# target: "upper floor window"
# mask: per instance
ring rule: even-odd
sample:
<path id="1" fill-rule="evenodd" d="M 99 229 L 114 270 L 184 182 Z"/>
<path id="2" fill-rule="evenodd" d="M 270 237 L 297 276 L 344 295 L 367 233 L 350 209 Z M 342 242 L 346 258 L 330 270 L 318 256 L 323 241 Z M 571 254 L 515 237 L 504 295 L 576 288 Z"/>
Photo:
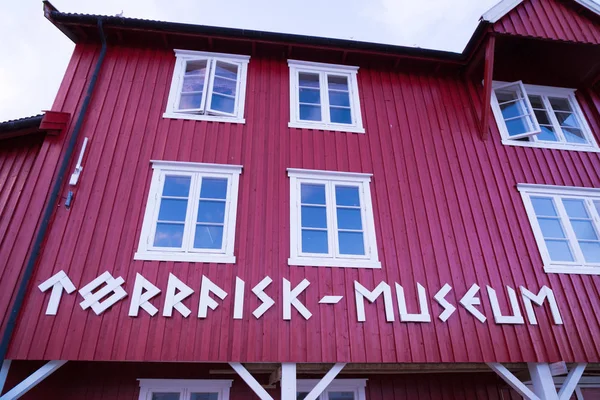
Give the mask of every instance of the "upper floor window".
<path id="1" fill-rule="evenodd" d="M 247 68 L 249 56 L 181 50 L 175 50 L 176 62 L 166 111 L 163 117 L 201 120 L 220 121 L 243 123 Z"/>
<path id="2" fill-rule="evenodd" d="M 234 247 L 239 177 L 242 166 L 161 161 L 153 161 L 153 175 L 138 248 L 134 258 L 140 260 L 151 260 L 236 263 L 233 251 Z"/>
<path id="3" fill-rule="evenodd" d="M 287 60 L 290 70 L 290 120 L 289 127 L 364 133 L 362 122 L 358 92 L 357 75 L 358 67 L 291 60 Z"/>
<path id="4" fill-rule="evenodd" d="M 287 169 L 290 180 L 290 201 L 291 247 L 289 265 L 310 266 L 326 266 L 374 268 L 381 268 L 378 256 L 370 189 L 370 174 L 294 169 Z"/>
<path id="5" fill-rule="evenodd" d="M 139 379 L 140 385 L 140 389 L 139 400 L 229 400 L 230 388 L 232 384 L 232 380 L 215 380 L 207 379 L 203 380 L 199 379 L 195 380 L 189 379 Z"/>
<path id="6" fill-rule="evenodd" d="M 519 184 L 518 188 L 523 198 L 524 203 L 544 264 L 545 272 L 596 274 L 600 274 L 600 189 L 541 185 Z"/>
<path id="7" fill-rule="evenodd" d="M 321 394 L 317 398 L 317 400 L 366 400 L 365 390 L 366 384 L 366 379 L 334 379 Z M 299 379 L 297 382 L 297 399 L 300 400 L 304 399 L 317 384 L 320 381 L 311 379 Z"/>
<path id="8" fill-rule="evenodd" d="M 575 97 L 575 89 L 570 89 L 529 85 L 524 85 L 521 81 L 512 83 L 500 82 L 493 82 L 492 107 L 504 144 L 561 149 L 593 151 L 600 151 Z"/>

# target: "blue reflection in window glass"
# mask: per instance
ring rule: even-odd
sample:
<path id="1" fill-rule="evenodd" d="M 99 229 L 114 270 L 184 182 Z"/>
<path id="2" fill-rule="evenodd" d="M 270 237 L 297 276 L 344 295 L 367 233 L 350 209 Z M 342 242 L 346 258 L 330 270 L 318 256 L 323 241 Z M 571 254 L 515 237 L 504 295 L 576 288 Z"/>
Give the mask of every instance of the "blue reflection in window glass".
<path id="1" fill-rule="evenodd" d="M 582 130 L 574 128 L 569 128 L 563 127 L 562 130 L 564 134 L 567 141 L 567 142 L 574 143 L 588 143 L 588 141 L 585 137 Z"/>
<path id="2" fill-rule="evenodd" d="M 546 141 L 558 141 L 558 139 L 554 131 L 554 128 L 549 126 L 541 126 L 541 133 L 540 133 L 535 137 L 539 140 Z"/>
<path id="3" fill-rule="evenodd" d="M 589 220 L 584 221 L 580 220 L 572 220 L 571 223 L 577 239 L 584 240 L 591 240 L 595 241 L 598 240 L 597 234 L 591 221 Z"/>
<path id="4" fill-rule="evenodd" d="M 152 394 L 152 400 L 180 400 L 180 394 L 178 393 L 156 393 L 156 392 Z"/>
<path id="5" fill-rule="evenodd" d="M 359 187 L 343 186 L 336 186 L 335 188 L 336 200 L 336 204 L 342 206 L 353 206 L 360 207 Z"/>
<path id="6" fill-rule="evenodd" d="M 506 121 L 507 131 L 508 129 L 509 136 L 513 136 L 528 132 L 530 131 L 530 129 L 527 122 L 525 117 L 521 117 L 523 118 L 519 118 L 508 121 Z"/>
<path id="7" fill-rule="evenodd" d="M 329 90 L 329 99 L 330 105 L 335 106 L 341 106 L 348 107 L 350 106 L 349 93 L 347 92 L 338 92 Z"/>
<path id="8" fill-rule="evenodd" d="M 328 254 L 328 244 L 327 233 L 326 231 L 308 230 L 302 229 L 302 252 L 307 253 L 313 253 Z"/>
<path id="9" fill-rule="evenodd" d="M 330 114 L 331 122 L 334 123 L 352 124 L 352 119 L 351 112 L 350 108 L 343 108 L 331 107 L 330 110 Z"/>
<path id="10" fill-rule="evenodd" d="M 362 230 L 361 210 L 359 209 L 337 208 L 337 220 L 339 229 L 343 229 Z"/>
<path id="11" fill-rule="evenodd" d="M 301 104 L 300 107 L 300 120 L 317 121 L 321 121 L 321 107 L 319 106 L 315 106 L 303 104 Z"/>
<path id="12" fill-rule="evenodd" d="M 347 77 L 341 76 L 328 75 L 328 85 L 329 89 L 333 89 L 338 90 L 347 91 L 349 90 L 348 85 L 348 81 Z"/>
<path id="13" fill-rule="evenodd" d="M 567 213 L 569 217 L 574 218 L 590 218 L 587 211 L 583 200 L 575 199 L 563 199 L 563 204 Z"/>
<path id="14" fill-rule="evenodd" d="M 189 400 L 218 400 L 218 393 L 193 393 L 191 395 L 191 399 Z"/>
<path id="15" fill-rule="evenodd" d="M 211 108 L 214 110 L 232 114 L 234 113 L 235 105 L 235 99 L 230 97 L 223 96 L 215 92 L 212 97 Z"/>
<path id="16" fill-rule="evenodd" d="M 320 104 L 320 92 L 318 89 L 306 88 L 300 88 L 299 94 L 300 96 L 300 103 Z"/>
<path id="17" fill-rule="evenodd" d="M 194 240 L 194 248 L 216 249 L 220 249 L 222 247 L 223 231 L 223 226 L 205 225 L 199 224 L 196 226 L 196 230 Z"/>
<path id="18" fill-rule="evenodd" d="M 185 93 L 181 95 L 179 106 L 179 110 L 192 110 L 199 109 L 201 104 L 202 97 L 202 93 Z"/>
<path id="19" fill-rule="evenodd" d="M 580 246 L 584 256 L 586 262 L 591 263 L 600 263 L 600 243 L 596 242 L 580 242 Z"/>
<path id="20" fill-rule="evenodd" d="M 327 221 L 326 208 L 318 206 L 307 206 L 303 205 L 301 208 L 301 221 L 302 227 L 323 228 L 327 228 Z"/>
<path id="21" fill-rule="evenodd" d="M 200 197 L 203 198 L 222 199 L 226 199 L 227 192 L 227 188 L 228 180 L 224 178 L 203 178 L 202 181 Z"/>
<path id="22" fill-rule="evenodd" d="M 365 255 L 363 236 L 363 232 L 338 232 L 340 254 L 357 255 Z"/>
<path id="23" fill-rule="evenodd" d="M 559 220 L 555 218 L 542 218 L 538 217 L 538 221 L 544 237 L 549 238 L 565 238 L 565 235 Z"/>
<path id="24" fill-rule="evenodd" d="M 184 229 L 184 224 L 174 223 L 162 223 L 158 222 L 156 230 L 154 240 L 154 246 L 159 247 L 174 247 L 179 248 L 182 246 L 182 242 Z"/>
<path id="25" fill-rule="evenodd" d="M 236 85 L 237 85 L 236 81 L 229 80 L 223 78 L 215 77 L 213 84 L 213 92 L 231 96 L 235 96 L 236 92 Z"/>
<path id="26" fill-rule="evenodd" d="M 299 86 L 304 87 L 309 87 L 318 88 L 320 87 L 319 82 L 319 75 L 317 74 L 305 73 L 299 73 Z"/>
<path id="27" fill-rule="evenodd" d="M 549 254 L 552 261 L 573 261 L 573 258 L 568 242 L 564 241 L 554 240 L 546 240 L 546 243 Z"/>
<path id="28" fill-rule="evenodd" d="M 224 223 L 225 203 L 226 202 L 220 201 L 200 200 L 199 203 L 197 222 Z"/>
<path id="29" fill-rule="evenodd" d="M 160 206 L 158 220 L 161 221 L 185 221 L 188 199 L 180 199 L 162 198 Z"/>
<path id="30" fill-rule="evenodd" d="M 318 204 L 325 205 L 325 186 L 317 184 L 301 184 L 301 204 Z"/>
<path id="31" fill-rule="evenodd" d="M 216 66 L 215 75 L 218 76 L 227 78 L 232 79 L 237 79 L 237 74 L 238 66 L 233 64 L 226 63 L 220 62 L 218 61 Z"/>
<path id="32" fill-rule="evenodd" d="M 541 216 L 556 216 L 557 214 L 553 202 L 552 198 L 536 197 L 531 197 L 531 201 L 535 211 L 536 215 Z"/>

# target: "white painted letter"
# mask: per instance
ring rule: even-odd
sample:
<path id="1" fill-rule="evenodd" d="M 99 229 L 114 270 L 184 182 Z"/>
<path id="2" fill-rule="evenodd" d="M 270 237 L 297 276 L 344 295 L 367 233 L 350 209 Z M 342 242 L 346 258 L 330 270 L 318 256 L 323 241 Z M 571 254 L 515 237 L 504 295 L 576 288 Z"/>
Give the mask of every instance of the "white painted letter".
<path id="1" fill-rule="evenodd" d="M 307 320 L 313 315 L 296 297 L 309 286 L 310 282 L 306 279 L 301 282 L 292 290 L 290 281 L 284 278 L 283 281 L 283 320 L 291 320 L 291 307 L 294 306 L 301 315 Z"/>
<path id="2" fill-rule="evenodd" d="M 182 303 L 182 301 L 194 292 L 190 287 L 185 284 L 170 272 L 163 310 L 163 316 L 168 317 L 172 317 L 173 307 L 186 318 L 191 314 L 191 310 Z"/>
<path id="3" fill-rule="evenodd" d="M 149 302 L 150 299 L 159 294 L 161 290 L 144 278 L 141 274 L 137 273 L 132 296 L 128 316 L 137 317 L 141 306 L 149 315 L 153 316 L 158 312 L 157 308 Z M 145 288 L 146 292 L 142 292 Z"/>
<path id="4" fill-rule="evenodd" d="M 244 294 L 245 296 L 245 282 L 237 276 L 236 279 L 235 291 L 234 304 L 234 314 L 233 319 L 243 319 Z"/>
<path id="5" fill-rule="evenodd" d="M 63 290 L 69 294 L 75 291 L 76 289 L 72 282 L 63 270 L 61 270 L 50 278 L 39 285 L 38 288 L 43 292 L 47 291 L 52 286 L 52 290 L 50 298 L 45 314 L 48 315 L 56 315 L 57 311 L 62 295 Z"/>
<path id="6" fill-rule="evenodd" d="M 518 303 L 517 296 L 515 290 L 508 286 L 507 285 L 507 289 L 512 310 L 512 315 L 504 316 L 501 311 L 495 290 L 489 286 L 487 287 L 488 294 L 490 298 L 490 304 L 492 308 L 494 316 L 494 319 L 497 324 L 524 324 L 524 320 Z"/>
<path id="7" fill-rule="evenodd" d="M 443 307 L 444 311 L 439 315 L 439 319 L 444 322 L 456 311 L 456 307 L 454 306 L 445 299 L 445 296 L 453 289 L 450 285 L 446 283 L 436 294 L 433 298 Z"/>
<path id="8" fill-rule="evenodd" d="M 382 281 L 372 292 L 368 290 L 358 282 L 354 280 L 355 292 L 355 297 L 358 321 L 362 322 L 366 321 L 364 305 L 364 297 L 372 303 L 383 293 L 386 317 L 386 321 L 393 322 L 394 318 L 393 303 L 390 286 L 386 283 Z"/>
<path id="9" fill-rule="evenodd" d="M 96 314 L 100 314 L 123 298 L 127 296 L 127 294 L 121 286 L 125 281 L 121 276 L 116 279 L 107 271 L 95 279 L 79 290 L 79 292 L 84 299 L 85 300 L 79 304 L 84 310 L 91 307 Z M 114 293 L 103 301 L 99 301 L 107 296 L 110 292 Z M 102 288 L 94 292 L 98 288 L 105 283 L 107 285 Z"/>
<path id="10" fill-rule="evenodd" d="M 486 317 L 477 309 L 473 306 L 482 304 L 480 298 L 475 297 L 480 288 L 477 284 L 473 284 L 467 292 L 461 299 L 459 302 L 473 315 L 482 323 L 486 321 Z"/>
<path id="11" fill-rule="evenodd" d="M 397 300 L 399 309 L 400 317 L 400 322 L 431 322 L 431 315 L 430 317 L 426 296 L 426 290 L 421 284 L 417 283 L 418 292 L 420 309 L 420 313 L 413 314 L 409 314 L 407 310 L 406 301 L 404 293 L 403 287 L 397 283 L 396 284 Z"/>
<path id="12" fill-rule="evenodd" d="M 547 299 L 550 306 L 550 308 L 555 324 L 562 325 L 563 323 L 555 298 L 551 289 L 546 286 L 542 287 L 537 295 L 534 294 L 522 286 L 521 287 L 521 291 L 527 315 L 530 323 L 537 326 L 537 321 L 533 307 L 532 302 L 540 306 L 542 305 L 545 299 Z"/>
<path id="13" fill-rule="evenodd" d="M 264 292 L 264 289 L 272 282 L 271 278 L 267 276 L 252 289 L 252 291 L 263 303 L 253 311 L 253 315 L 258 319 L 275 303 L 273 299 Z"/>
<path id="14" fill-rule="evenodd" d="M 227 296 L 226 292 L 203 275 L 202 278 L 200 295 L 198 317 L 201 318 L 207 318 L 208 307 L 214 310 L 218 307 L 218 303 L 210 297 L 210 292 L 214 293 L 218 297 L 222 300 Z"/>

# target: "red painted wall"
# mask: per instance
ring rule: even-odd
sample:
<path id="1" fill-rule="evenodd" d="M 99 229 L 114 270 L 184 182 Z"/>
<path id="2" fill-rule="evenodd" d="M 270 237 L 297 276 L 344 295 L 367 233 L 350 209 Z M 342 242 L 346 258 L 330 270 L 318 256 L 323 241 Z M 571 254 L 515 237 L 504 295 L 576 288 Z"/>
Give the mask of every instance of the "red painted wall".
<path id="1" fill-rule="evenodd" d="M 525 0 L 511 11 L 493 26 L 494 31 L 499 33 L 575 42 L 596 44 L 600 43 L 600 26 L 588 17 L 592 16 L 597 17 L 590 11 L 578 5 L 572 0 Z"/>
<path id="2" fill-rule="evenodd" d="M 54 399 L 67 400 L 73 399 L 116 400 L 137 400 L 139 396 L 139 383 L 137 379 L 143 378 L 160 379 L 233 379 L 230 395 L 231 400 L 245 400 L 258 398 L 238 375 L 211 375 L 207 372 L 212 369 L 223 370 L 230 369 L 227 365 L 211 364 L 196 364 L 111 363 L 71 362 L 65 365 L 21 398 L 25 400 L 44 399 L 50 400 Z M 451 374 L 431 374 L 340 376 L 340 378 L 367 378 L 365 392 L 367 400 L 417 399 L 422 400 L 466 400 L 475 399 L 498 400 L 516 400 L 521 398 L 511 390 L 494 373 Z M 14 362 L 6 387 L 12 387 L 19 379 L 23 379 L 40 365 L 29 362 Z M 280 399 L 280 388 L 267 390 L 274 399 Z M 256 375 L 260 383 L 268 382 L 268 375 Z M 321 377 L 312 375 L 305 378 L 317 379 Z"/>
<path id="3" fill-rule="evenodd" d="M 600 309 L 600 282 L 597 276 L 546 274 L 516 184 L 529 183 L 600 187 L 600 157 L 594 153 L 502 146 L 494 120 L 490 121 L 491 136 L 482 142 L 476 120 L 481 108 L 481 87 L 456 76 L 413 72 L 364 58 L 358 75 L 365 134 L 289 129 L 289 68 L 280 50 L 260 47 L 249 63 L 245 125 L 163 119 L 175 58 L 172 51 L 110 46 L 80 139 L 90 137 L 83 170 L 71 210 L 58 207 L 9 352 L 10 359 L 129 360 L 141 361 L 348 362 L 441 362 L 600 361 L 600 322 L 594 310 Z M 151 176 L 150 159 L 242 165 L 236 233 L 236 265 L 134 261 Z M 289 267 L 289 182 L 285 171 L 288 167 L 374 173 L 371 185 L 381 270 Z M 131 294 L 136 273 L 140 273 L 164 291 L 170 271 L 196 291 L 185 303 L 193 312 L 187 320 L 177 313 L 171 318 L 141 314 L 136 318 L 127 317 L 128 298 L 99 316 L 81 309 L 79 294 L 64 295 L 57 316 L 43 315 L 50 293 L 41 293 L 35 286 L 64 269 L 79 289 L 105 271 L 124 278 L 126 291 Z M 455 289 L 446 298 L 455 305 L 473 283 L 497 289 L 503 310 L 509 310 L 502 288 L 524 286 L 535 292 L 544 284 L 553 288 L 565 325 L 553 325 L 548 308 L 538 309 L 538 325 L 495 325 L 486 292 L 481 292 L 482 310 L 489 320 L 482 324 L 461 307 L 445 324 L 437 318 L 442 309 L 431 298 L 447 282 Z M 416 282 L 427 287 L 434 323 L 386 323 L 382 301 L 366 305 L 367 323 L 357 323 L 353 294 L 355 279 L 370 289 L 382 281 L 404 285 L 410 309 L 416 309 Z M 54 109 L 73 113 L 82 100 L 81 93 L 100 49 L 90 45 L 78 45 Z M 250 289 L 267 275 L 275 281 L 266 291 L 277 303 L 257 321 L 250 313 L 260 304 L 255 295 L 247 295 L 243 320 L 232 320 L 234 276 L 242 278 Z M 293 310 L 292 322 L 282 320 L 281 278 L 289 279 L 294 286 L 306 277 L 312 284 L 300 297 L 314 315 L 308 322 Z M 196 319 L 201 276 L 205 275 L 230 294 L 205 320 Z M 582 89 L 578 98 L 592 128 L 598 137 L 600 107 L 589 100 L 589 90 Z M 318 299 L 327 294 L 344 294 L 344 299 L 335 306 L 317 304 Z M 162 309 L 164 297 L 160 294 L 152 303 Z"/>

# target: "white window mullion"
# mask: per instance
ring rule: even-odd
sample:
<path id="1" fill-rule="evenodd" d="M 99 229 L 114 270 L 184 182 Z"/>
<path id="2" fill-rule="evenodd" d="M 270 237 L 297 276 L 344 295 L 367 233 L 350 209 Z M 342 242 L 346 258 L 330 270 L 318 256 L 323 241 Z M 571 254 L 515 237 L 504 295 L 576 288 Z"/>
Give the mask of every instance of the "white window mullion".
<path id="1" fill-rule="evenodd" d="M 216 67 L 216 59 L 210 59 L 208 65 L 207 63 L 207 68 L 208 84 L 209 85 L 205 86 L 204 96 L 206 99 L 204 110 L 206 114 L 206 111 L 211 109 L 212 101 L 212 94 L 214 83 L 214 78 Z"/>
<path id="2" fill-rule="evenodd" d="M 326 182 L 326 209 L 328 222 L 328 245 L 329 249 L 328 255 L 335 257 L 339 257 L 338 238 L 338 233 L 336 208 L 335 191 L 335 186 L 333 182 Z"/>
<path id="3" fill-rule="evenodd" d="M 202 178 L 199 175 L 195 174 L 192 176 L 188 202 L 188 208 L 186 214 L 186 222 L 184 230 L 183 247 L 185 251 L 189 251 L 193 249 L 193 245 L 195 234 L 196 223 L 198 212 L 199 199 L 200 187 L 202 182 Z"/>
<path id="4" fill-rule="evenodd" d="M 228 221 L 230 216 L 232 193 L 232 178 L 227 176 L 227 189 L 225 202 L 224 221 L 221 251 L 227 252 L 229 243 L 229 230 L 236 228 L 233 226 L 229 226 Z"/>
<path id="5" fill-rule="evenodd" d="M 548 97 L 544 95 L 545 96 L 541 96 L 542 100 L 547 111 L 548 116 L 555 130 L 555 134 L 556 134 L 559 142 L 565 143 L 566 139 L 563 132 L 559 122 L 552 107 Z"/>
<path id="6" fill-rule="evenodd" d="M 570 219 L 562 202 L 563 197 L 559 196 L 553 196 L 556 208 L 567 237 L 569 241 L 569 245 L 573 254 L 573 256 L 576 262 L 581 264 L 585 263 L 585 259 L 581 250 L 574 230 L 571 224 Z"/>
<path id="7" fill-rule="evenodd" d="M 376 246 L 376 243 L 371 243 L 368 239 L 370 234 L 367 220 L 366 216 L 367 214 L 367 210 L 365 188 L 366 184 L 361 184 L 359 190 L 359 196 L 361 211 L 361 222 L 363 237 L 363 245 L 367 256 L 371 258 L 372 252 L 372 246 Z"/>
<path id="8" fill-rule="evenodd" d="M 328 74 L 324 72 L 319 73 L 320 89 L 321 110 L 322 114 L 322 122 L 327 124 L 331 123 L 329 101 L 328 88 L 328 84 L 327 77 L 328 79 Z"/>

